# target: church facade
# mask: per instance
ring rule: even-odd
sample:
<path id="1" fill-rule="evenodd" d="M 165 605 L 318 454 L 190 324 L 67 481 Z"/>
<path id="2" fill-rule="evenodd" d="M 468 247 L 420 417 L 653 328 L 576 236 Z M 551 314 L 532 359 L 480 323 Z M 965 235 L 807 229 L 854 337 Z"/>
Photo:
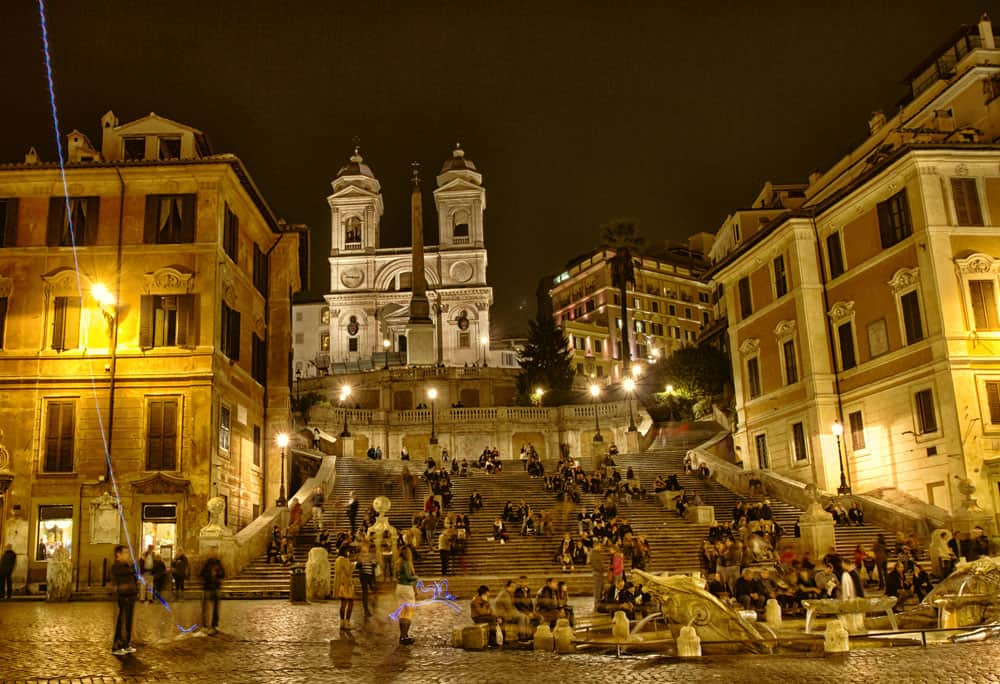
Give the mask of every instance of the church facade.
<path id="1" fill-rule="evenodd" d="M 484 239 L 483 214 L 487 203 L 481 173 L 458 145 L 437 176 L 433 195 L 438 218 L 439 245 L 386 248 L 380 246 L 383 200 L 380 183 L 357 149 L 332 182 L 332 194 L 327 198 L 331 213 L 330 286 L 323 302 L 295 305 L 294 367 L 306 377 L 327 373 L 355 372 L 393 365 L 420 365 L 469 366 L 486 363 L 489 343 L 489 318 L 493 295 L 486 278 L 487 256 Z M 433 351 L 415 362 L 409 338 L 414 288 L 414 264 L 422 262 L 433 330 Z M 419 178 L 413 192 L 419 204 Z"/>

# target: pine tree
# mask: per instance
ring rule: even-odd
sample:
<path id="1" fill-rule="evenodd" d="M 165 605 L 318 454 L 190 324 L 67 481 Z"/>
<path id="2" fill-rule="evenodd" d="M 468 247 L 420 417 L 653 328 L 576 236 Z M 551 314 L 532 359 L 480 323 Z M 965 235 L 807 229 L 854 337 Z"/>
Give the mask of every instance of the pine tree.
<path id="1" fill-rule="evenodd" d="M 522 403 L 529 403 L 535 388 L 542 388 L 544 403 L 551 405 L 565 403 L 573 381 L 574 374 L 571 363 L 572 358 L 567 339 L 551 317 L 544 317 L 530 322 L 528 340 L 519 358 L 519 362 L 522 369 L 517 381 L 519 398 Z"/>

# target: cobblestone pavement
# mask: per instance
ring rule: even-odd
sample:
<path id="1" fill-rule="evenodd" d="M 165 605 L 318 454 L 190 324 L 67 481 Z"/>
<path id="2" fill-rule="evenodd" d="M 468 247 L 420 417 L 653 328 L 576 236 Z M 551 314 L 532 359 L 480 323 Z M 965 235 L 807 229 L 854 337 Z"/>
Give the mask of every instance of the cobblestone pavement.
<path id="1" fill-rule="evenodd" d="M 356 610 L 353 633 L 339 631 L 336 603 L 293 605 L 284 601 L 227 601 L 222 603 L 220 633 L 214 637 L 180 632 L 174 623 L 189 627 L 199 620 L 199 601 L 189 600 L 173 605 L 171 614 L 158 605 L 137 605 L 135 639 L 137 654 L 119 658 L 109 653 L 115 606 L 109 602 L 47 604 L 38 602 L 0 603 L 0 681 L 121 682 L 161 681 L 223 684 L 230 682 L 462 682 L 635 682 L 757 682 L 780 677 L 786 682 L 817 681 L 894 682 L 1000 682 L 1000 646 L 988 643 L 860 650 L 830 659 L 817 652 L 775 656 L 712 656 L 689 662 L 656 655 L 618 657 L 595 654 L 564 656 L 518 651 L 466 652 L 449 647 L 451 625 L 468 623 L 468 603 L 462 602 L 462 617 L 441 605 L 421 609 L 414 622 L 415 646 L 398 646 L 396 625 L 386 616 L 393 608 L 387 597 L 374 618 L 364 621 Z"/>

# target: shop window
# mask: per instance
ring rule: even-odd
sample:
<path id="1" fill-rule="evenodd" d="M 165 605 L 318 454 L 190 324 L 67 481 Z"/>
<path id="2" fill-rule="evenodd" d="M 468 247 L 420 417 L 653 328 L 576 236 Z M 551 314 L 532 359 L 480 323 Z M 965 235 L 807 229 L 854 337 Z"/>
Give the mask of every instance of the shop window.
<path id="1" fill-rule="evenodd" d="M 50 506 L 39 506 L 38 514 L 37 538 L 35 556 L 35 561 L 47 561 L 60 548 L 64 548 L 72 557 L 73 529 L 73 507 L 69 505 L 52 505 Z"/>
<path id="2" fill-rule="evenodd" d="M 142 505 L 142 549 L 144 550 L 152 546 L 155 552 L 160 555 L 165 564 L 169 564 L 176 548 L 177 532 L 177 503 L 147 503 Z"/>

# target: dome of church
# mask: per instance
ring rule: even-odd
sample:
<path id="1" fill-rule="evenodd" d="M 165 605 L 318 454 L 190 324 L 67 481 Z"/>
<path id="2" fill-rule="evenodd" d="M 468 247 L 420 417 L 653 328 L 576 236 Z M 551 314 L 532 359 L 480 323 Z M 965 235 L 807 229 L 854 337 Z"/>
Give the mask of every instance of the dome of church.
<path id="1" fill-rule="evenodd" d="M 355 147 L 354 153 L 350 158 L 349 162 L 340 168 L 337 174 L 337 178 L 348 176 L 365 176 L 374 179 L 375 177 L 370 167 L 364 163 L 358 147 Z"/>
<path id="2" fill-rule="evenodd" d="M 452 171 L 466 171 L 479 172 L 473 162 L 465 156 L 465 151 L 457 143 L 455 148 L 452 152 L 452 157 L 444 162 L 440 173 L 443 174 Z"/>

